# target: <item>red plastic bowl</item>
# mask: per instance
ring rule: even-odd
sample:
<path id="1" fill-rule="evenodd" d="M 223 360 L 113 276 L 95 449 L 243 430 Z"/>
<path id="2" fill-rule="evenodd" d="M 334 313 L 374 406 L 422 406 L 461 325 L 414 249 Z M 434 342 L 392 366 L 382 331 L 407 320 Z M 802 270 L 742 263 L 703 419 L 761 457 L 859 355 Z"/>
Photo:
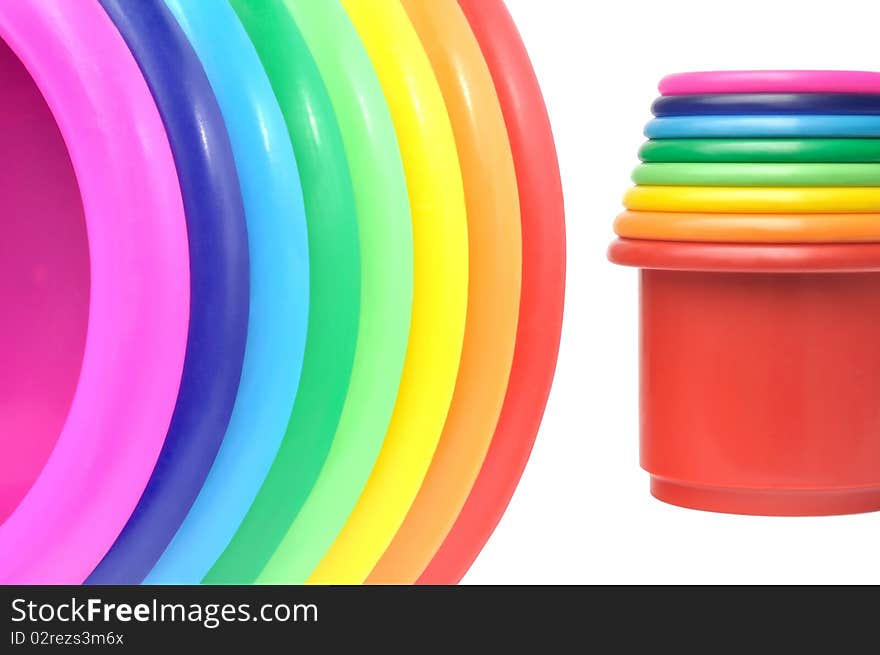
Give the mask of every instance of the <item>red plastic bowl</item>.
<path id="1" fill-rule="evenodd" d="M 754 245 L 657 242 L 620 239 L 611 246 L 609 258 L 619 264 L 641 267 L 641 464 L 650 473 L 652 494 L 667 503 L 704 510 L 756 515 L 825 515 L 880 511 L 880 244 Z"/>

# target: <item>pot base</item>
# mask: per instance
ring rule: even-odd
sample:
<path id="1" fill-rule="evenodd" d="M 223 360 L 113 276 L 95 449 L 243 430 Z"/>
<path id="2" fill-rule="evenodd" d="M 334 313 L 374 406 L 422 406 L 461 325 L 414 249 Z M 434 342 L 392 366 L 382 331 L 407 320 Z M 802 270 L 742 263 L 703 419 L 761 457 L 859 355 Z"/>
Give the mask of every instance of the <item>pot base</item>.
<path id="1" fill-rule="evenodd" d="M 651 475 L 651 494 L 662 502 L 686 508 L 721 513 L 763 516 L 823 516 L 853 514 L 880 511 L 880 488 L 828 490 L 790 490 L 786 491 L 719 488 L 706 487 L 673 481 Z"/>

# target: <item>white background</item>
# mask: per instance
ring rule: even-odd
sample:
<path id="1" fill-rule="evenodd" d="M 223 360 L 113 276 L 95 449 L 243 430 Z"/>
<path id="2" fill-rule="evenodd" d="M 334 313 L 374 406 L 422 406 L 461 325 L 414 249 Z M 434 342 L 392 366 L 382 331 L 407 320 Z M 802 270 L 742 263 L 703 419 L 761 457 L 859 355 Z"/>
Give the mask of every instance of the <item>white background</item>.
<path id="1" fill-rule="evenodd" d="M 880 71 L 880 5 L 877 1 L 749 0 L 718 2 L 707 0 L 506 0 L 526 42 L 542 84 L 556 134 L 567 204 L 568 268 L 566 319 L 557 376 L 539 439 L 524 478 L 501 524 L 464 582 L 470 583 L 880 583 L 880 514 L 823 518 L 757 518 L 710 514 L 667 506 L 649 496 L 647 474 L 639 468 L 637 442 L 637 272 L 610 265 L 604 255 L 612 236 L 611 225 L 629 181 L 658 81 L 668 73 L 692 70 L 771 68 L 832 68 Z"/>

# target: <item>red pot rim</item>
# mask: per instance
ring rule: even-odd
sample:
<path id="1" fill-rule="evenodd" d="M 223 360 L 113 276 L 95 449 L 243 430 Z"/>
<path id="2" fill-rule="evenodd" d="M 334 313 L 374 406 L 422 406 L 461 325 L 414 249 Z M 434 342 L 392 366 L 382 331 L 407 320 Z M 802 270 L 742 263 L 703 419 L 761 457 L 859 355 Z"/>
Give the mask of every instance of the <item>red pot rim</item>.
<path id="1" fill-rule="evenodd" d="M 608 260 L 620 265 L 647 269 L 688 271 L 774 273 L 860 272 L 880 271 L 880 243 L 792 244 L 718 243 L 658 241 L 618 238 L 609 246 Z"/>

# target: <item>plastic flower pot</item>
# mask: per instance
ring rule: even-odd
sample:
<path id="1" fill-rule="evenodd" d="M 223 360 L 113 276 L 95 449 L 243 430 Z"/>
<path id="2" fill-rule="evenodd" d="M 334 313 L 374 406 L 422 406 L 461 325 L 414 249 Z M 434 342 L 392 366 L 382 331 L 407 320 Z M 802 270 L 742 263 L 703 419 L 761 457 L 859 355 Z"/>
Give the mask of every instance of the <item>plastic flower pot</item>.
<path id="1" fill-rule="evenodd" d="M 880 244 L 716 244 L 617 239 L 610 248 L 609 257 L 615 263 L 640 268 L 641 464 L 651 477 L 652 494 L 664 502 L 695 509 L 753 515 L 827 515 L 880 511 Z"/>

